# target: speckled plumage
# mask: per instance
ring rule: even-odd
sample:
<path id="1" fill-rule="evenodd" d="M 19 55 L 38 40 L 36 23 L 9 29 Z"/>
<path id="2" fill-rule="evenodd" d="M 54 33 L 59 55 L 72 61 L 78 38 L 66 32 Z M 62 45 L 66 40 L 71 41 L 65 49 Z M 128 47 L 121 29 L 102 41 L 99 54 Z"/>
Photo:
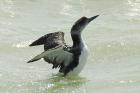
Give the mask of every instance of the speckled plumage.
<path id="1" fill-rule="evenodd" d="M 76 21 L 74 25 L 72 26 L 71 31 L 71 36 L 73 41 L 73 45 L 70 47 L 67 46 L 64 39 L 64 33 L 62 32 L 56 32 L 45 35 L 40 38 L 29 45 L 31 46 L 42 45 L 43 43 L 44 47 L 44 52 L 36 56 L 28 62 L 28 63 L 36 61 L 42 58 L 47 62 L 53 64 L 52 68 L 59 68 L 59 72 L 64 74 L 64 76 L 68 74 L 76 74 L 80 73 L 80 72 L 84 66 L 88 56 L 87 48 L 85 44 L 82 39 L 81 35 L 82 31 L 86 26 L 86 25 L 94 19 L 100 15 L 96 15 L 96 16 L 89 18 L 83 17 Z"/>

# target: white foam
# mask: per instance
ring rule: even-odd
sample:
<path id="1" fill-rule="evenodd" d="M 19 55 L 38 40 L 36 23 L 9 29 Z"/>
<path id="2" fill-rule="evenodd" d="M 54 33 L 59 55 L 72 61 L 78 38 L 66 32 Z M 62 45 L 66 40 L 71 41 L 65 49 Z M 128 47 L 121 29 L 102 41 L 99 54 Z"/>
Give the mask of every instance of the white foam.
<path id="1" fill-rule="evenodd" d="M 31 45 L 32 40 L 28 40 L 30 41 L 23 41 L 16 44 L 11 45 L 14 46 L 12 47 L 23 48 L 29 46 L 30 43 Z"/>

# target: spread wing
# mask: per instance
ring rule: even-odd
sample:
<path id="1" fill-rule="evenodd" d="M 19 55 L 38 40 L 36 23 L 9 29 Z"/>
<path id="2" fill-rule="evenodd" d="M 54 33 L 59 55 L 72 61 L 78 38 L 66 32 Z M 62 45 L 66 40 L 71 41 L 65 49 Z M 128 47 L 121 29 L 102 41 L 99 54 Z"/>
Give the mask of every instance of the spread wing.
<path id="1" fill-rule="evenodd" d="M 51 49 L 47 51 L 45 51 L 40 54 L 36 56 L 32 59 L 29 61 L 27 62 L 29 63 L 39 60 L 42 58 L 45 58 L 43 59 L 49 63 L 53 64 L 53 68 L 55 68 L 59 67 L 60 68 L 59 72 L 64 72 L 66 66 L 67 67 L 73 60 L 73 54 L 67 51 L 65 51 L 61 46 L 60 48 L 52 49 Z"/>
<path id="2" fill-rule="evenodd" d="M 30 46 L 42 45 L 43 43 L 44 47 L 44 50 L 47 51 L 49 49 L 57 47 L 62 47 L 66 46 L 66 44 L 64 38 L 64 33 L 62 32 L 53 32 L 55 33 L 50 33 L 43 36 L 38 39 L 29 45 Z"/>

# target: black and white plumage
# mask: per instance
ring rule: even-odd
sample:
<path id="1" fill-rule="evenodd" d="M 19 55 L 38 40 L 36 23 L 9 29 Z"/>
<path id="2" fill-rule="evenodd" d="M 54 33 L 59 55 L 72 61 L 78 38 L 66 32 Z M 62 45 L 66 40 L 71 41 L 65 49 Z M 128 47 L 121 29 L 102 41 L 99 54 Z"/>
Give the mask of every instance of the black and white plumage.
<path id="1" fill-rule="evenodd" d="M 44 45 L 44 52 L 36 56 L 27 63 L 30 63 L 36 61 L 42 58 L 47 62 L 53 64 L 53 67 L 51 68 L 59 68 L 59 72 L 64 74 L 64 76 L 68 74 L 77 74 L 81 71 L 84 66 L 87 59 L 88 53 L 87 48 L 85 44 L 82 39 L 81 35 L 82 31 L 86 26 L 89 23 L 94 19 L 100 15 L 97 15 L 90 18 L 84 17 L 83 17 L 76 21 L 74 25 L 72 26 L 71 31 L 71 36 L 73 41 L 73 45 L 71 47 L 67 45 L 66 44 L 64 38 L 64 33 L 62 32 L 58 32 L 50 33 L 46 35 L 42 36 L 42 37 L 35 41 L 31 44 L 28 46 Z"/>

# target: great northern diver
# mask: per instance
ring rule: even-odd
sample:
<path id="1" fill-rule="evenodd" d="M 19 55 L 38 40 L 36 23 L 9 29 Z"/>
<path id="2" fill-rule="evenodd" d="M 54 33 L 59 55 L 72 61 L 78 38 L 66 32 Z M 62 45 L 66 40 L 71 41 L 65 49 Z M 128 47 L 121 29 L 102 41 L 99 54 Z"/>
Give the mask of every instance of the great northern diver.
<path id="1" fill-rule="evenodd" d="M 97 15 L 90 18 L 84 17 L 82 17 L 78 20 L 75 23 L 72 27 L 71 30 L 71 36 L 73 41 L 73 45 L 72 46 L 68 46 L 65 42 L 64 37 L 64 33 L 62 32 L 56 32 L 47 34 L 41 37 L 37 40 L 30 44 L 29 46 L 44 45 L 44 52 L 43 52 L 27 62 L 28 63 L 30 63 L 41 59 L 42 57 L 47 62 L 53 64 L 53 67 L 51 68 L 59 68 L 59 72 L 63 74 L 65 77 L 67 74 L 71 74 L 76 75 L 81 72 L 81 71 L 84 66 L 87 59 L 88 55 L 87 47 L 82 39 L 81 35 L 82 31 L 87 25 L 89 23 L 94 19 L 98 17 L 100 15 Z"/>

